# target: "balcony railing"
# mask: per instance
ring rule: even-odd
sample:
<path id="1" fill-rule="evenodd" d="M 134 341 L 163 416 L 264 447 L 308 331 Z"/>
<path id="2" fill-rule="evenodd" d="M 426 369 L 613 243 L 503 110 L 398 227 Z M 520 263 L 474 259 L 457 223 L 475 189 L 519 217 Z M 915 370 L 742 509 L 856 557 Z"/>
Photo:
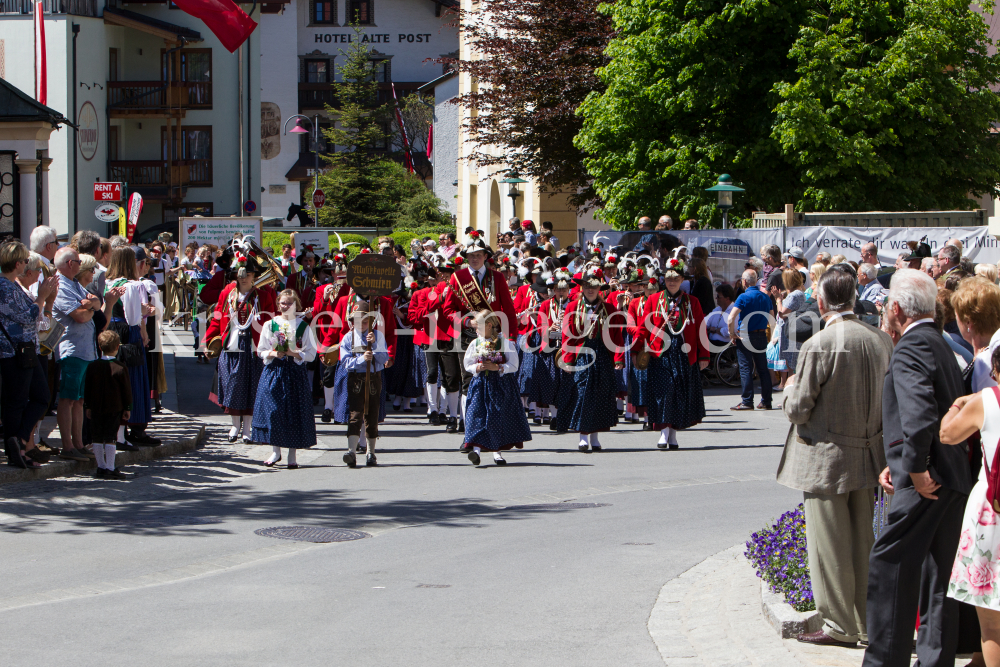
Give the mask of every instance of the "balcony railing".
<path id="1" fill-rule="evenodd" d="M 98 0 L 42 0 L 44 14 L 66 14 L 91 17 L 98 17 Z M 16 14 L 29 15 L 34 13 L 34 0 L 0 0 L 0 14 Z"/>
<path id="2" fill-rule="evenodd" d="M 212 187 L 212 160 L 203 159 L 199 160 L 176 160 L 168 167 L 167 160 L 137 161 L 110 161 L 111 180 L 128 183 L 131 188 L 151 187 L 155 188 L 178 187 Z"/>
<path id="3" fill-rule="evenodd" d="M 194 109 L 208 109 L 212 107 L 212 82 L 174 82 L 169 84 L 162 81 L 108 81 L 107 86 L 107 104 L 114 111 L 145 111 L 149 112 L 164 111 L 169 108 Z"/>

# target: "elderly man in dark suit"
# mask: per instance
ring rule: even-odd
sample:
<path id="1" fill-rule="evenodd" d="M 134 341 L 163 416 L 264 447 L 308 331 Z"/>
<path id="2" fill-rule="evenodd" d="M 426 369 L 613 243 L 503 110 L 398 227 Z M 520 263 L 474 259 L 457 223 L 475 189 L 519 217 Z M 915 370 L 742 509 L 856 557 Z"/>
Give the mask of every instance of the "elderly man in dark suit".
<path id="1" fill-rule="evenodd" d="M 819 279 L 816 293 L 825 328 L 808 339 L 801 347 L 796 373 L 784 390 L 783 409 L 791 424 L 776 478 L 780 484 L 803 491 L 809 567 L 816 606 L 823 618 L 823 629 L 797 637 L 799 641 L 816 644 L 855 646 L 859 640 L 867 640 L 865 599 L 868 582 L 868 561 L 873 542 L 874 491 L 885 464 L 882 437 L 882 385 L 894 347 L 889 335 L 862 321 L 853 312 L 857 284 L 848 266 L 840 264 L 830 267 Z"/>
<path id="2" fill-rule="evenodd" d="M 945 596 L 959 540 L 964 509 L 971 486 L 967 445 L 944 446 L 939 439 L 940 420 L 963 393 L 962 378 L 949 347 L 933 324 L 937 286 L 928 275 L 912 269 L 901 269 L 893 275 L 886 311 L 888 326 L 900 336 L 892 356 L 883 391 L 883 436 L 888 464 L 879 481 L 892 498 L 888 521 L 871 551 L 867 605 L 869 643 L 863 666 L 909 666 L 918 604 L 921 616 L 916 650 L 920 667 L 954 666 L 958 624 L 958 602 Z"/>

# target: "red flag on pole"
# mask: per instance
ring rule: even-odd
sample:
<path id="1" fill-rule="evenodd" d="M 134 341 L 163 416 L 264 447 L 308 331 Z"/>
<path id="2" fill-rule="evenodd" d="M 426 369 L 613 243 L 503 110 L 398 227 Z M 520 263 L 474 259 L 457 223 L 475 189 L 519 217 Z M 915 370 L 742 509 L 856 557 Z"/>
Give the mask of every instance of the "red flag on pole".
<path id="1" fill-rule="evenodd" d="M 36 100 L 43 105 L 47 105 L 47 70 L 43 2 L 36 2 L 34 14 L 35 44 L 35 66 Z"/>
<path id="2" fill-rule="evenodd" d="M 391 81 L 391 87 L 394 99 L 396 117 L 401 129 L 404 151 L 404 164 L 410 173 L 414 173 L 414 169 L 410 147 L 404 121 L 399 108 L 398 99 L 394 85 Z"/>
<path id="3" fill-rule="evenodd" d="M 429 160 L 432 155 L 433 130 L 433 124 L 431 124 L 429 128 L 427 143 L 427 156 Z"/>
<path id="4" fill-rule="evenodd" d="M 180 9 L 186 13 L 202 20 L 229 52 L 233 52 L 242 45 L 254 30 L 258 24 L 245 13 L 231 0 L 174 0 L 174 4 Z"/>

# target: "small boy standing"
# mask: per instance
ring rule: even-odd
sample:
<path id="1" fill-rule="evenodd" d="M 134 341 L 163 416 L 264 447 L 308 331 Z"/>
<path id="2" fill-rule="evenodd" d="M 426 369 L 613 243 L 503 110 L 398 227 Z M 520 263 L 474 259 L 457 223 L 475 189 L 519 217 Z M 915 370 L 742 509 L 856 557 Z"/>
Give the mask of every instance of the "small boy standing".
<path id="1" fill-rule="evenodd" d="M 381 331 L 371 328 L 378 310 L 369 312 L 369 303 L 359 302 L 350 332 L 343 337 L 340 343 L 340 362 L 347 373 L 349 419 L 348 424 L 348 451 L 343 458 L 348 467 L 354 468 L 356 464 L 356 452 L 363 426 L 367 437 L 366 466 L 376 466 L 375 443 L 378 436 L 378 425 L 381 396 L 381 372 L 389 358 L 385 339 Z M 370 382 L 366 393 L 366 374 Z"/>
<path id="2" fill-rule="evenodd" d="M 107 330 L 98 335 L 98 343 L 103 356 L 88 366 L 85 377 L 84 396 L 84 405 L 87 417 L 90 421 L 90 430 L 97 467 L 94 478 L 126 480 L 125 474 L 115 466 L 117 434 L 119 428 L 130 416 L 132 393 L 127 368 L 115 359 L 121 343 L 118 333 Z"/>

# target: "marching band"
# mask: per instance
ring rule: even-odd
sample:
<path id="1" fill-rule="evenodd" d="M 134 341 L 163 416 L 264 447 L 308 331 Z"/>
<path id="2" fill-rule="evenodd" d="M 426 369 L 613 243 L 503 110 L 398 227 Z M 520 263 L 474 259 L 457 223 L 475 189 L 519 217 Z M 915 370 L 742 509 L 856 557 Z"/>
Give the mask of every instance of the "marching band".
<path id="1" fill-rule="evenodd" d="M 203 340 L 205 356 L 218 362 L 212 397 L 232 419 L 229 441 L 272 445 L 273 452 L 263 465 L 274 466 L 288 450 L 287 468 L 295 469 L 295 450 L 316 444 L 313 400 L 322 400 L 321 422 L 347 424 L 346 464 L 353 468 L 364 451 L 366 466 L 377 466 L 375 447 L 387 406 L 412 413 L 414 403 L 426 405 L 428 425 L 464 435 L 461 451 L 477 466 L 482 452 L 491 452 L 497 465 L 505 465 L 501 451 L 523 448 L 531 438 L 530 422 L 558 433 L 578 432 L 580 452 L 601 452 L 600 434 L 644 418 L 643 430 L 660 431 L 657 448 L 678 449 L 678 432 L 698 424 L 706 415 L 700 373 L 710 357 L 700 334 L 704 316 L 700 303 L 681 289 L 685 262 L 634 252 L 614 255 L 597 246 L 558 257 L 526 257 L 494 252 L 474 230 L 457 254 L 416 254 L 400 267 L 401 283 L 391 296 L 358 295 L 347 283 L 347 251 L 341 247 L 320 258 L 304 247 L 298 258 L 282 257 L 280 264 L 251 239 L 235 239 L 216 259 L 224 278 L 208 280 L 199 295 L 212 310 Z"/>

